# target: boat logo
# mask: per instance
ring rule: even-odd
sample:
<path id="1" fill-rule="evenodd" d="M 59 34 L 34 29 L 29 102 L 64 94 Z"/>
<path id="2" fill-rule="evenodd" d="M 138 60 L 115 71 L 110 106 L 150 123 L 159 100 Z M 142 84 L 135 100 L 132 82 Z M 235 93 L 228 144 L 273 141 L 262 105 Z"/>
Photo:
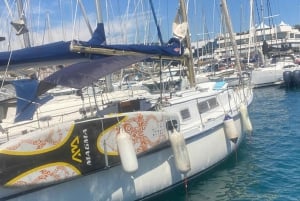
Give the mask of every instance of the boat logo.
<path id="1" fill-rule="evenodd" d="M 79 163 L 82 163 L 81 154 L 81 152 L 79 146 L 79 136 L 77 136 L 72 140 L 71 145 L 72 160 L 73 160 Z"/>
<path id="2" fill-rule="evenodd" d="M 72 140 L 71 145 L 72 160 L 73 160 L 79 163 L 82 163 L 82 157 L 81 150 L 79 146 L 80 142 L 80 140 L 79 136 L 77 136 Z M 86 162 L 86 166 L 87 165 L 91 166 L 92 164 L 90 149 L 89 141 L 88 136 L 87 129 L 83 129 L 85 130 L 82 130 L 83 134 L 83 143 L 84 153 Z"/>
<path id="3" fill-rule="evenodd" d="M 85 154 L 86 164 L 90 166 L 91 164 L 92 166 L 92 163 L 90 149 L 89 141 L 88 136 L 87 129 L 84 129 L 83 132 L 83 138 L 84 146 Z"/>

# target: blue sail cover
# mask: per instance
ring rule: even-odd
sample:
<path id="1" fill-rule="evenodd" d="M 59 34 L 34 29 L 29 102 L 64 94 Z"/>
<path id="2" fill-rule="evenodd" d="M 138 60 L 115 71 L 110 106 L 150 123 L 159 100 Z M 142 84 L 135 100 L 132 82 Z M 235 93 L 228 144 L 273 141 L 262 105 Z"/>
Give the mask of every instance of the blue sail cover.
<path id="1" fill-rule="evenodd" d="M 124 51 L 128 51 L 145 54 L 157 55 L 164 56 L 177 57 L 182 55 L 184 51 L 184 48 L 181 43 L 179 39 L 174 37 L 169 40 L 166 44 L 159 45 L 155 44 L 146 44 L 148 45 L 140 44 L 130 44 L 124 45 L 120 44 L 116 45 L 106 45 L 106 39 L 105 34 L 104 27 L 103 23 L 99 24 L 98 24 L 97 28 L 94 32 L 92 37 L 88 42 L 76 41 L 72 41 L 77 45 L 94 48 L 98 48 L 112 50 Z M 161 35 L 160 32 L 159 35 Z M 162 38 L 161 41 L 162 43 Z"/>
<path id="2" fill-rule="evenodd" d="M 16 91 L 17 101 L 17 106 L 15 122 L 23 121 L 32 119 L 34 113 L 38 107 L 38 106 L 43 104 L 52 99 L 52 96 L 48 95 L 46 95 L 42 97 L 38 97 L 36 96 L 39 82 L 37 80 L 29 79 L 25 79 L 21 80 L 16 80 L 11 82 L 14 86 Z"/>
<path id="3" fill-rule="evenodd" d="M 10 70 L 14 70 L 16 68 L 21 68 L 27 66 L 31 67 L 45 65 L 51 65 L 66 64 L 75 63 L 84 60 L 93 59 L 97 59 L 102 58 L 108 56 L 99 54 L 95 55 L 91 54 L 87 55 L 83 53 L 71 52 L 70 49 L 71 41 L 63 42 L 65 41 L 56 42 L 44 45 L 31 47 L 17 50 L 4 52 L 0 52 L 0 71 L 5 69 L 9 62 Z M 90 40 L 86 42 L 84 41 L 72 41 L 82 46 L 96 48 L 100 48 L 114 50 L 130 51 L 140 53 L 164 56 L 169 56 L 176 57 L 181 56 L 183 52 L 183 48 L 180 43 L 179 39 L 175 38 L 170 39 L 167 44 L 161 45 L 139 45 L 135 44 L 127 45 L 105 45 L 106 40 L 103 23 L 99 23 Z"/>
<path id="4" fill-rule="evenodd" d="M 26 48 L 17 50 L 4 52 L 0 52 L 0 70 L 4 71 L 9 62 L 10 70 L 13 70 L 14 68 L 23 67 L 27 64 L 31 66 L 30 67 L 38 65 L 40 66 L 40 63 L 51 64 L 64 64 L 64 62 L 69 63 L 73 61 L 74 64 L 77 60 L 91 58 L 84 54 L 75 53 L 70 51 L 70 47 L 71 41 L 63 42 L 65 41 L 59 41 L 61 42 L 56 42 L 48 44 Z M 96 45 L 100 45 L 105 43 L 105 36 L 103 23 L 99 23 L 90 40 L 86 42 L 81 42 L 87 46 Z"/>
<path id="5" fill-rule="evenodd" d="M 84 62 L 73 64 L 60 70 L 55 72 L 41 81 L 38 91 L 38 95 L 42 94 L 48 90 L 56 86 L 56 85 L 60 85 L 73 88 L 80 89 L 91 84 L 96 81 L 100 78 L 110 74 L 119 70 L 126 67 L 130 66 L 130 65 L 146 59 L 150 57 L 149 55 L 128 55 L 124 56 L 112 56 L 87 62 Z"/>
<path id="6" fill-rule="evenodd" d="M 67 42 L 61 41 L 49 44 L 27 48 L 11 51 L 13 52 L 1 52 L 0 55 L 0 66 L 2 69 L 7 66 L 8 63 L 13 66 L 13 65 L 31 63 L 34 65 L 34 63 L 39 63 L 39 62 L 55 60 L 55 61 L 63 59 L 74 59 L 83 56 L 76 53 L 72 53 L 69 49 L 71 41 Z M 11 55 L 10 63 L 9 61 L 10 55 Z"/>
<path id="7" fill-rule="evenodd" d="M 93 33 L 92 37 L 87 43 L 87 45 L 94 45 L 92 44 L 104 45 L 106 42 L 106 38 L 104 29 L 104 25 L 103 23 L 99 23 L 98 22 L 97 27 Z"/>

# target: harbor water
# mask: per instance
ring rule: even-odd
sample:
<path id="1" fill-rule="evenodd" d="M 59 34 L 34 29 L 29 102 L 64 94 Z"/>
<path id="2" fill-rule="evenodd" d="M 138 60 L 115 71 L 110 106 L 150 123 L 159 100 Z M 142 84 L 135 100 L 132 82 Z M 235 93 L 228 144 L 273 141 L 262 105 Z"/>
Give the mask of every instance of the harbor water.
<path id="1" fill-rule="evenodd" d="M 263 88 L 254 89 L 254 98 L 253 102 L 249 108 L 249 113 L 253 126 L 253 134 L 247 137 L 235 155 L 231 157 L 219 166 L 205 175 L 189 181 L 186 189 L 183 184 L 176 188 L 153 199 L 156 201 L 208 201 L 226 200 L 243 201 L 300 201 L 300 90 L 288 90 L 277 87 L 267 87 Z"/>

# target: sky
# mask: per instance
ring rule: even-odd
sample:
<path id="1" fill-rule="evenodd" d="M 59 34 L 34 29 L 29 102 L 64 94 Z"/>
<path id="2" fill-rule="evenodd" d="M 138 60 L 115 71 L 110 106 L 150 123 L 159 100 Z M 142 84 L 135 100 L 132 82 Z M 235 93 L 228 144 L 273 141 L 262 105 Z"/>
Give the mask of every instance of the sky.
<path id="1" fill-rule="evenodd" d="M 23 0 L 29 34 L 31 45 L 39 45 L 51 42 L 76 39 L 83 40 L 88 40 L 90 35 L 77 0 Z M 108 44 L 141 43 L 158 42 L 157 32 L 149 4 L 149 0 L 100 0 L 102 13 Z M 220 0 L 186 0 L 188 9 L 189 24 L 192 41 L 211 39 L 222 32 L 221 19 Z M 254 0 L 254 17 L 255 24 L 260 24 L 263 15 L 264 22 L 269 25 L 279 24 L 282 21 L 290 25 L 300 24 L 300 0 Z M 16 0 L 0 0 L 0 37 L 3 36 L 7 39 L 0 42 L 0 51 L 5 51 L 9 49 L 16 49 L 24 47 L 23 38 L 15 35 L 16 31 L 11 28 L 10 22 L 18 19 L 18 15 L 16 5 Z M 172 37 L 172 23 L 175 17 L 179 4 L 177 0 L 152 0 L 154 8 L 163 37 L 163 41 L 166 42 Z M 249 15 L 250 11 L 249 4 L 249 0 L 227 0 L 228 7 L 233 26 L 235 32 L 245 31 L 249 30 Z M 92 30 L 96 27 L 97 18 L 94 0 L 81 0 L 87 14 Z"/>

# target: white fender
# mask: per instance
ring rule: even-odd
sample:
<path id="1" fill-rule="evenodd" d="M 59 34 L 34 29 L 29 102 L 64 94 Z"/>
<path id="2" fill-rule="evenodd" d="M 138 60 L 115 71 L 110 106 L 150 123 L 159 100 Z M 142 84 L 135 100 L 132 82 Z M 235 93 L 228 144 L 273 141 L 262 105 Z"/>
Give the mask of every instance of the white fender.
<path id="1" fill-rule="evenodd" d="M 247 107 L 246 108 L 245 104 L 241 103 L 240 107 L 240 111 L 241 115 L 242 123 L 244 130 L 245 131 L 250 134 L 251 132 L 252 134 L 253 129 L 251 121 L 248 114 Z"/>
<path id="2" fill-rule="evenodd" d="M 174 156 L 175 163 L 176 167 L 180 172 L 184 173 L 188 172 L 191 168 L 189 156 L 188 152 L 183 135 L 175 130 L 169 137 L 169 138 Z"/>
<path id="3" fill-rule="evenodd" d="M 230 140 L 234 143 L 236 143 L 238 139 L 239 135 L 238 131 L 235 125 L 233 118 L 227 115 L 226 114 L 224 121 L 224 131 L 227 138 L 228 139 Z"/>
<path id="4" fill-rule="evenodd" d="M 131 139 L 130 138 L 129 134 L 127 134 L 122 128 L 117 136 L 117 142 L 118 150 L 120 157 L 123 169 L 124 169 L 124 171 L 131 173 L 136 171 L 138 168 L 138 163 L 136 153 Z"/>

